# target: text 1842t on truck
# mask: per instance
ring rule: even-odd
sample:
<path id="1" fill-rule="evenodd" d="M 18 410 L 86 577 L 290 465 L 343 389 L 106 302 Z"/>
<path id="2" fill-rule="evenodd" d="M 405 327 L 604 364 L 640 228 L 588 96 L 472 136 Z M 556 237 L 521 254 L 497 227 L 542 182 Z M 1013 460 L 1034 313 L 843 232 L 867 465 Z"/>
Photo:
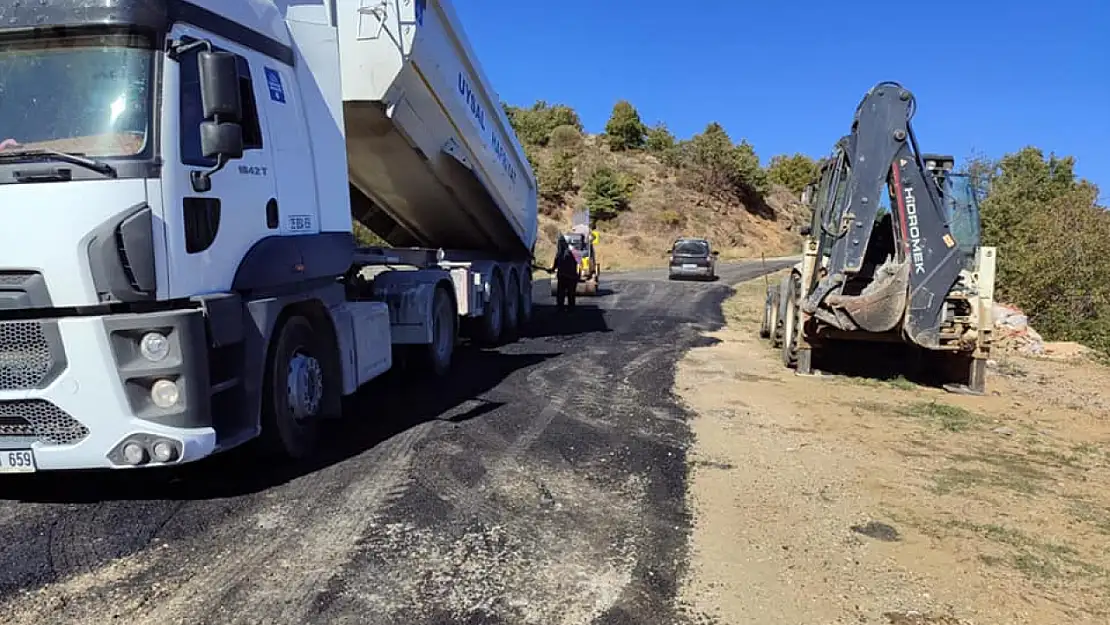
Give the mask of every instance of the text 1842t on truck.
<path id="1" fill-rule="evenodd" d="M 38 0 L 0 5 L 0 259 L 0 472 L 154 466 L 193 461 L 259 437 L 285 457 L 302 458 L 317 448 L 319 420 L 339 415 L 341 398 L 392 367 L 397 352 L 433 375 L 448 375 L 458 335 L 493 344 L 512 340 L 532 314 L 531 259 L 537 233 L 536 182 L 527 160 L 447 0 L 388 1 L 368 7 L 356 0 Z M 387 241 L 390 247 L 358 248 L 352 233 L 352 216 Z"/>

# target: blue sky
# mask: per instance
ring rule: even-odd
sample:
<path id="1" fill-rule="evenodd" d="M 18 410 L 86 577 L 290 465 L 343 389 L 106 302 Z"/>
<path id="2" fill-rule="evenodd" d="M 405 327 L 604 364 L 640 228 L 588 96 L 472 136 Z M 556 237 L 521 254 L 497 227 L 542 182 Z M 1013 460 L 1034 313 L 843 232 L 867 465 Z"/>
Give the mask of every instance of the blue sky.
<path id="1" fill-rule="evenodd" d="M 1100 185 L 1103 200 L 1110 199 L 1110 0 L 973 0 L 963 3 L 797 0 L 778 2 L 687 0 L 678 3 L 655 0 L 455 0 L 454 4 L 486 72 L 503 101 L 526 106 L 539 99 L 573 105 L 590 132 L 601 131 L 616 99 L 631 100 L 647 124 L 662 120 L 681 138 L 701 131 L 709 121 L 719 121 L 736 141 L 746 137 L 765 161 L 775 154 L 799 152 L 821 157 L 847 131 L 857 102 L 874 83 L 886 79 L 900 82 L 917 94 L 918 110 L 913 122 L 923 151 L 949 153 L 961 159 L 977 150 L 996 157 L 1029 144 L 1078 158 L 1078 173 Z"/>

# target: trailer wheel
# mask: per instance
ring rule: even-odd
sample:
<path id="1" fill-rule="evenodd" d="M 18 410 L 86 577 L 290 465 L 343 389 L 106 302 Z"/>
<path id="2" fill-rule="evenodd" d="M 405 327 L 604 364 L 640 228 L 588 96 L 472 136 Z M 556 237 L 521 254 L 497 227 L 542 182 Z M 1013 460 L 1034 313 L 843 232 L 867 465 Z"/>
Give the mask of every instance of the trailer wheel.
<path id="1" fill-rule="evenodd" d="M 531 274 L 525 274 L 521 281 L 521 285 L 518 297 L 519 307 L 519 314 L 518 312 L 520 326 L 524 327 L 531 323 L 533 315 L 533 286 Z"/>
<path id="2" fill-rule="evenodd" d="M 291 460 L 300 460 L 314 452 L 319 438 L 319 418 L 327 402 L 326 394 L 331 386 L 324 377 L 326 369 L 325 360 L 333 355 L 327 352 L 336 348 L 320 338 L 327 335 L 315 331 L 311 323 L 303 316 L 295 315 L 285 321 L 272 345 L 264 376 L 262 404 L 262 439 L 270 451 Z"/>
<path id="3" fill-rule="evenodd" d="M 800 330 L 798 304 L 798 293 L 799 287 L 797 277 L 791 274 L 785 295 L 784 312 L 782 323 L 782 356 L 783 364 L 787 367 L 791 367 L 797 364 L 797 349 Z"/>
<path id="4" fill-rule="evenodd" d="M 520 312 L 519 300 L 520 284 L 518 276 L 515 272 L 510 274 L 509 284 L 502 298 L 503 310 L 503 325 L 501 339 L 502 343 L 508 343 L 516 340 L 519 333 Z"/>
<path id="5" fill-rule="evenodd" d="M 503 282 L 500 274 L 495 274 L 490 284 L 490 297 L 480 321 L 481 326 L 479 340 L 485 345 L 495 345 L 499 343 L 503 332 L 504 292 Z"/>
<path id="6" fill-rule="evenodd" d="M 444 376 L 450 370 L 457 338 L 457 311 L 451 296 L 444 287 L 438 286 L 433 297 L 431 321 L 432 331 L 432 342 L 426 345 L 414 346 L 416 364 L 420 369 L 438 377 Z"/>

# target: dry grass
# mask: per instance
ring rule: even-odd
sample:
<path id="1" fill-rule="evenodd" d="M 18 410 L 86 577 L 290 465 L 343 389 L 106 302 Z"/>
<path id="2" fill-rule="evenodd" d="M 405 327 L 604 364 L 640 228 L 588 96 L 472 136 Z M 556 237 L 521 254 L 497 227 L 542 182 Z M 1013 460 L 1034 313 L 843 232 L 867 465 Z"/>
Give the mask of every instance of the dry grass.
<path id="1" fill-rule="evenodd" d="M 712 542 L 714 536 L 759 536 L 805 558 L 773 557 L 757 549 L 770 579 L 744 574 L 738 583 L 719 579 L 735 597 L 737 617 L 729 622 L 830 622 L 837 616 L 860 622 L 882 622 L 884 612 L 934 614 L 950 623 L 1110 623 L 1110 415 L 1110 368 L 1088 360 L 1062 362 L 1008 355 L 993 369 L 986 397 L 956 396 L 894 376 L 884 380 L 795 376 L 757 335 L 765 284 L 762 279 L 744 283 L 725 306 L 729 327 L 716 335 L 723 343 L 694 352 L 680 370 L 680 392 L 701 415 L 694 428 L 705 433 L 698 448 L 711 448 L 714 460 L 737 467 L 723 484 L 735 506 L 701 521 L 706 550 L 743 558 L 745 541 Z M 759 600 L 782 611 L 775 619 L 750 612 L 751 588 L 760 588 Z M 858 531 L 869 520 L 893 539 Z M 717 555 L 706 555 L 702 570 L 711 570 Z M 848 562 L 831 576 L 826 563 Z M 704 500 L 710 496 L 694 483 L 694 495 Z"/>

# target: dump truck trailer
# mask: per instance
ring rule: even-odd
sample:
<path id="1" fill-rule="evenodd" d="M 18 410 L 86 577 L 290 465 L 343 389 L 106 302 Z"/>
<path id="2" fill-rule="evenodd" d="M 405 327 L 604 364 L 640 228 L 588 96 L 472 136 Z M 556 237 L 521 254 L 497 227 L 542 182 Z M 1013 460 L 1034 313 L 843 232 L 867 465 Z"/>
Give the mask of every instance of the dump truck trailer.
<path id="1" fill-rule="evenodd" d="M 317 452 L 321 420 L 341 416 L 340 399 L 403 361 L 434 376 L 448 376 L 459 336 L 490 344 L 511 341 L 532 315 L 531 262 L 537 234 L 537 181 L 448 0 L 389 0 L 370 6 L 356 0 L 38 0 L 0 5 L 0 211 L 9 225 L 0 232 L 0 473 L 165 466 L 191 462 L 255 439 L 288 460 Z M 352 218 L 379 235 L 389 246 L 357 247 Z"/>

